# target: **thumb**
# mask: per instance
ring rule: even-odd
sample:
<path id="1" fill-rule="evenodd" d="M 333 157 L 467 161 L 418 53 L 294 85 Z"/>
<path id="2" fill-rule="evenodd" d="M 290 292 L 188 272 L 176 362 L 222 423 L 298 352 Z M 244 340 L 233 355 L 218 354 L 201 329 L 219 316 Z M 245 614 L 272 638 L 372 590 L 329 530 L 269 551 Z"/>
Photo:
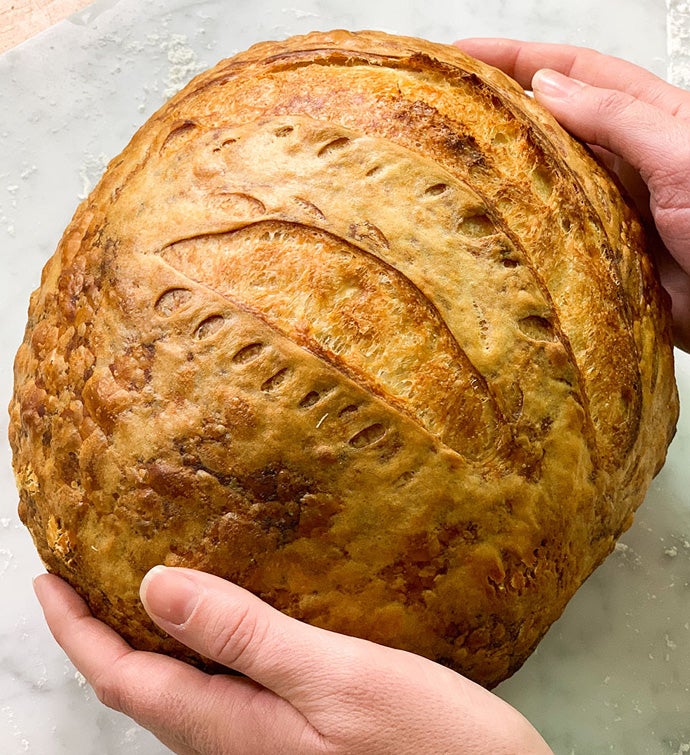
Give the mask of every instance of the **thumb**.
<path id="1" fill-rule="evenodd" d="M 567 130 L 583 141 L 606 149 L 621 157 L 640 173 L 646 182 L 677 169 L 679 155 L 687 151 L 688 136 L 673 116 L 622 91 L 599 88 L 549 69 L 541 69 L 533 76 L 532 87 L 536 100 L 545 106 Z"/>
<path id="2" fill-rule="evenodd" d="M 162 629 L 198 652 L 240 672 L 281 697 L 304 717 L 312 743 L 316 737 L 323 751 L 391 755 L 427 752 L 550 753 L 543 740 L 518 712 L 486 690 L 442 666 L 415 655 L 314 627 L 286 616 L 238 586 L 214 576 L 191 569 L 158 567 L 150 571 L 142 581 L 141 594 L 145 607 Z"/>
<path id="3" fill-rule="evenodd" d="M 690 274 L 690 181 L 690 126 L 687 122 L 621 91 L 595 87 L 548 69 L 535 72 L 532 83 L 535 98 L 549 110 L 564 127 L 577 137 L 591 145 L 601 147 L 617 155 L 638 171 L 649 190 L 651 211 L 661 240 L 685 272 Z"/>
<path id="4" fill-rule="evenodd" d="M 274 609 L 241 587 L 213 575 L 191 569 L 157 566 L 148 572 L 141 584 L 140 595 L 147 612 L 162 629 L 203 656 L 241 673 L 299 707 L 299 703 L 310 697 L 308 669 L 329 663 L 329 648 L 324 645 L 321 633 L 313 627 L 294 620 Z"/>

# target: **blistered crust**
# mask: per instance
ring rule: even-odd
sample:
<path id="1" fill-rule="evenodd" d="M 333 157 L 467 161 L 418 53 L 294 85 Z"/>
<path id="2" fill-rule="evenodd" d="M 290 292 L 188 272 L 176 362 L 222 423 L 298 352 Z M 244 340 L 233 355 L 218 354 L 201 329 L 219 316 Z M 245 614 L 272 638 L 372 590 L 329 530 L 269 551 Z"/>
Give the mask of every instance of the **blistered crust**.
<path id="1" fill-rule="evenodd" d="M 16 358 L 10 430 L 22 515 L 48 568 L 69 580 L 100 616 L 136 646 L 200 660 L 154 628 L 137 600 L 140 577 L 157 562 L 203 568 L 242 584 L 287 613 L 315 624 L 421 653 L 492 687 L 519 667 L 577 588 L 610 551 L 665 457 L 677 416 L 668 307 L 647 254 L 639 222 L 603 169 L 508 78 L 449 47 L 371 32 L 332 32 L 259 45 L 199 76 L 141 129 L 74 216 L 32 299 L 26 336 Z"/>

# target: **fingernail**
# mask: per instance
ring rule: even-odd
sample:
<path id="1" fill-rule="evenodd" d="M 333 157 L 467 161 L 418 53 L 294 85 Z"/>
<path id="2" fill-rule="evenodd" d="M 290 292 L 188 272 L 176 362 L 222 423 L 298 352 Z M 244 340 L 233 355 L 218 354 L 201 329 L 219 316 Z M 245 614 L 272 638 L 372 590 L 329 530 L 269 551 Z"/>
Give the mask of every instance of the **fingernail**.
<path id="1" fill-rule="evenodd" d="M 162 565 L 157 565 L 147 573 L 142 581 L 140 589 L 140 596 L 145 608 L 151 616 L 176 625 L 182 625 L 189 619 L 199 599 L 199 592 L 195 583 L 178 570 L 168 568 Z"/>
<path id="2" fill-rule="evenodd" d="M 32 584 L 34 592 L 40 603 L 41 598 L 44 594 L 44 590 L 46 579 L 49 574 L 43 573 L 36 576 L 32 579 Z"/>
<path id="3" fill-rule="evenodd" d="M 532 81 L 532 90 L 546 96 L 556 98 L 566 98 L 586 85 L 582 82 L 564 75 L 556 71 L 548 69 L 543 69 L 536 72 Z"/>

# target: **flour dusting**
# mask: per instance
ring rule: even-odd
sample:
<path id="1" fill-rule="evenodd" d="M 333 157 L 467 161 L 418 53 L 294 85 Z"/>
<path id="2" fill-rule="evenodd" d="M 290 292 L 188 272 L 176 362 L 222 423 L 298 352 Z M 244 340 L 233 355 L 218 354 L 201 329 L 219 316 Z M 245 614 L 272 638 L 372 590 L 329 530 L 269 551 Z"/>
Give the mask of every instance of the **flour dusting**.
<path id="1" fill-rule="evenodd" d="M 78 199 L 82 200 L 86 198 L 103 174 L 107 166 L 108 158 L 103 152 L 96 156 L 88 154 L 78 173 L 82 182 L 82 190 L 78 195 Z"/>
<path id="2" fill-rule="evenodd" d="M 159 47 L 166 55 L 169 65 L 169 69 L 165 79 L 163 95 L 166 99 L 171 97 L 179 91 L 195 75 L 205 69 L 205 65 L 199 62 L 195 50 L 189 45 L 187 36 L 183 34 L 170 34 L 169 36 L 159 39 Z M 150 34 L 148 40 L 153 43 L 155 41 Z"/>

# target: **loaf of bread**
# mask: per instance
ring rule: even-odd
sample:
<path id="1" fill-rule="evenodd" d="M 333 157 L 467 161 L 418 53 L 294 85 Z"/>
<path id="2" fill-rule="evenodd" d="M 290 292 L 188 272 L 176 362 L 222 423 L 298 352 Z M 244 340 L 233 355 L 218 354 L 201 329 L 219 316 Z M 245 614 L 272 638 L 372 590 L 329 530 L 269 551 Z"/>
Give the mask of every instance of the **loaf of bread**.
<path id="1" fill-rule="evenodd" d="M 72 583 L 97 615 L 135 646 L 205 663 L 152 625 L 139 602 L 138 586 L 146 570 L 158 563 L 203 569 L 239 583 L 287 614 L 313 624 L 423 654 L 491 688 L 520 666 L 584 580 L 612 549 L 663 462 L 678 416 L 668 305 L 645 247 L 641 223 L 607 172 L 510 78 L 448 46 L 379 33 L 334 31 L 259 44 L 198 76 L 143 126 L 75 213 L 31 300 L 26 336 L 16 358 L 10 433 L 22 517 L 47 568 Z"/>

